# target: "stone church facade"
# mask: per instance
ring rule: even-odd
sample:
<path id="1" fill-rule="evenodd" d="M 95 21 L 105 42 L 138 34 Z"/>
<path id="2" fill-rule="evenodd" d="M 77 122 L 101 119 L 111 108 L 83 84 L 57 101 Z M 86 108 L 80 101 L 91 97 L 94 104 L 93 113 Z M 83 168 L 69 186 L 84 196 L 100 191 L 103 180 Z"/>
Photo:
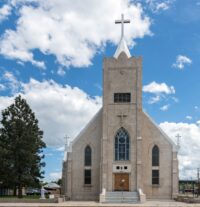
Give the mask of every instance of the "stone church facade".
<path id="1" fill-rule="evenodd" d="M 145 199 L 171 199 L 177 196 L 178 192 L 178 170 L 177 147 L 172 141 L 153 121 L 142 108 L 142 57 L 131 57 L 124 39 L 122 37 L 114 57 L 104 58 L 103 65 L 103 106 L 77 137 L 73 141 L 70 145 L 66 147 L 62 178 L 63 183 L 62 190 L 64 195 L 71 200 L 100 200 L 100 202 L 109 202 L 109 197 L 119 197 L 119 192 L 124 192 L 123 197 L 136 195 L 136 200 L 145 201 Z M 136 194 L 130 194 L 131 192 Z"/>

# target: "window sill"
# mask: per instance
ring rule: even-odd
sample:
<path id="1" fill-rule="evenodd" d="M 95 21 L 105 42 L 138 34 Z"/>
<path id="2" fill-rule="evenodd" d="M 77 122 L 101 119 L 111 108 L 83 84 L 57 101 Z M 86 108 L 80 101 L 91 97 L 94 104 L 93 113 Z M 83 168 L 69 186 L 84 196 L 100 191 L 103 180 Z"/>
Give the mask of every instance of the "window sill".
<path id="1" fill-rule="evenodd" d="M 94 187 L 90 184 L 84 184 L 84 186 L 82 187 L 89 188 Z"/>
<path id="2" fill-rule="evenodd" d="M 130 163 L 132 161 L 128 160 L 115 160 L 114 159 L 113 164 L 122 163 Z"/>
<path id="3" fill-rule="evenodd" d="M 152 187 L 155 188 L 159 188 L 160 186 L 160 184 L 152 184 Z"/>

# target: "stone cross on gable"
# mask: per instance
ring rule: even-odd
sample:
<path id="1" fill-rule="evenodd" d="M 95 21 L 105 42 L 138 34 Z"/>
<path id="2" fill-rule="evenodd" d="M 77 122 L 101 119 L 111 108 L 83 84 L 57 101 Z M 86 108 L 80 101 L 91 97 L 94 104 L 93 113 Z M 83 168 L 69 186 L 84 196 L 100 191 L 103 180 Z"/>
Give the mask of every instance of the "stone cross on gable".
<path id="1" fill-rule="evenodd" d="M 122 112 L 118 115 L 116 116 L 120 118 L 120 125 L 122 125 L 124 120 L 125 117 L 126 119 L 127 115 L 123 114 L 123 112 Z"/>
<path id="2" fill-rule="evenodd" d="M 180 141 L 181 135 L 179 134 L 176 135 L 177 141 L 177 145 L 179 149 L 180 147 Z"/>
<path id="3" fill-rule="evenodd" d="M 130 23 L 130 20 L 127 19 L 126 21 L 124 18 L 124 14 L 121 14 L 121 20 L 117 20 L 116 19 L 115 24 L 121 24 L 121 40 L 124 36 L 124 23 Z"/>
<path id="4" fill-rule="evenodd" d="M 69 145 L 69 143 L 70 137 L 66 135 L 64 138 L 66 141 L 65 140 L 65 145 L 66 151 Z"/>

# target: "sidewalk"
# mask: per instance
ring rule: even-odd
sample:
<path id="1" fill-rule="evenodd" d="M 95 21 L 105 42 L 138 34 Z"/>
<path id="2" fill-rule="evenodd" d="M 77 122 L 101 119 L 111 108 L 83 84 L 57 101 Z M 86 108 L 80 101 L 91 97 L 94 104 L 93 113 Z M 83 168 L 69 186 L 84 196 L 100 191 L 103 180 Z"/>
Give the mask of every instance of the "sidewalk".
<path id="1" fill-rule="evenodd" d="M 83 202 L 71 201 L 60 203 L 54 204 L 56 203 L 0 203 L 0 207 L 65 207 L 63 206 L 70 207 L 79 207 L 77 206 L 86 207 L 119 207 L 131 207 L 129 206 L 138 207 L 159 207 L 157 206 L 166 207 L 184 207 L 189 206 L 187 207 L 193 206 L 197 207 L 198 206 L 200 207 L 200 204 L 190 204 L 172 201 L 167 201 L 162 200 L 164 201 L 148 201 L 143 204 L 127 204 L 123 203 L 119 204 L 103 204 L 95 202 Z"/>

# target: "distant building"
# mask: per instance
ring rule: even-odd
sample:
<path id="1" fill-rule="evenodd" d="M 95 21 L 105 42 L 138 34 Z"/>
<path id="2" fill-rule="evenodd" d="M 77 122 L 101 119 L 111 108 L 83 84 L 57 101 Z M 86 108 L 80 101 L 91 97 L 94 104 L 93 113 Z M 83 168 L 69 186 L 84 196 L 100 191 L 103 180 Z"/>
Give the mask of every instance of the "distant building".
<path id="1" fill-rule="evenodd" d="M 43 186 L 45 190 L 46 190 L 51 194 L 57 196 L 61 195 L 60 194 L 61 188 L 58 184 L 54 183 L 49 183 Z"/>

